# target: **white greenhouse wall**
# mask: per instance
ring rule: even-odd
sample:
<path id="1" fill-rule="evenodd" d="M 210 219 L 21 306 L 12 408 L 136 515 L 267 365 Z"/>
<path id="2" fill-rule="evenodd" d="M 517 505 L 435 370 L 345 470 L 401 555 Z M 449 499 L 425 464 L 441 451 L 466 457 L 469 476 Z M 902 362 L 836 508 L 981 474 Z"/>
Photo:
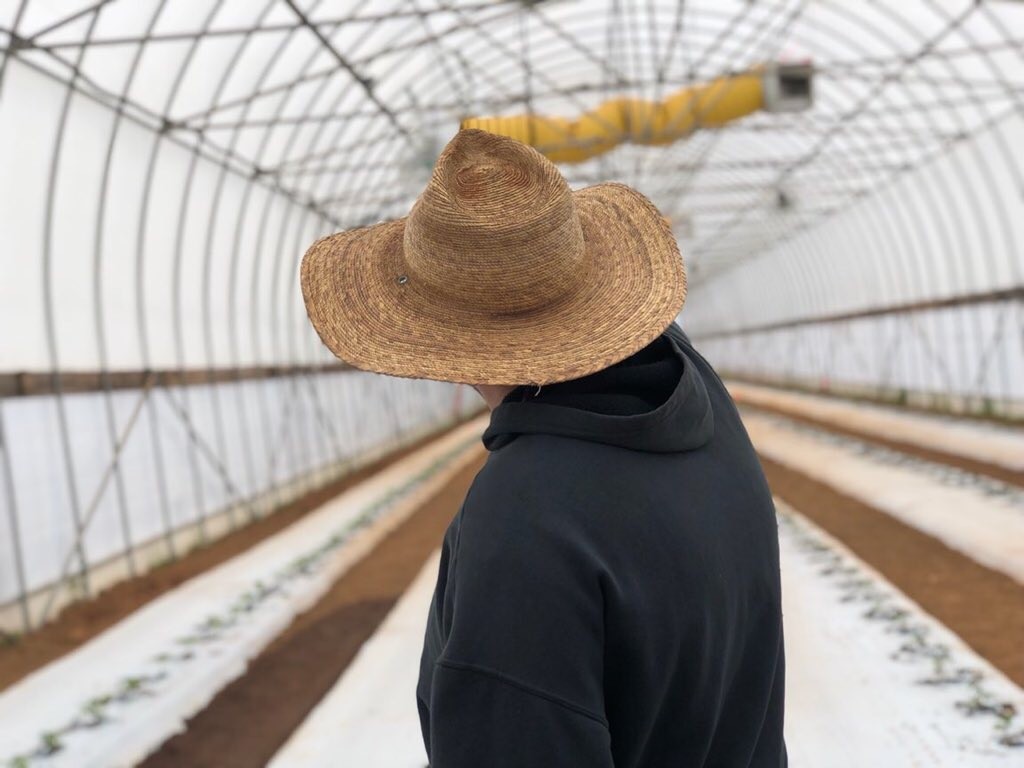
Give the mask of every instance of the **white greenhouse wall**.
<path id="1" fill-rule="evenodd" d="M 1024 117 L 1013 113 L 924 166 L 900 175 L 879 192 L 700 284 L 683 312 L 682 323 L 713 364 L 732 374 L 828 390 L 914 399 L 959 410 L 1019 415 L 1024 409 L 1024 303 L 1018 295 L 995 301 L 982 300 L 987 293 L 1019 291 L 1024 282 L 1024 177 L 1018 148 L 1024 145 Z M 980 298 L 967 304 L 820 322 L 815 319 L 972 295 Z"/>
<path id="2" fill-rule="evenodd" d="M 1024 325 L 1024 310 L 1019 303 L 1004 302 L 971 307 L 917 312 L 902 316 L 883 316 L 801 326 L 704 340 L 697 346 L 726 375 L 826 392 L 875 398 L 932 409 L 987 416 L 1024 418 L 1024 360 L 1020 330 Z M 980 355 L 973 334 L 975 324 L 994 341 Z M 971 329 L 972 335 L 963 334 L 965 325 Z"/>
<path id="3" fill-rule="evenodd" d="M 124 575 L 130 563 L 140 572 L 183 552 L 203 538 L 212 539 L 272 510 L 276 506 L 340 476 L 358 464 L 444 425 L 460 420 L 479 406 L 478 398 L 451 385 L 345 372 L 183 388 L 153 389 L 145 399 L 137 389 L 110 393 L 118 435 L 127 435 L 115 466 L 104 393 L 64 395 L 60 404 L 55 396 L 11 398 L 0 403 L 4 445 L 8 446 L 14 488 L 0 487 L 0 628 L 20 629 L 20 606 L 15 604 L 22 590 L 35 594 L 59 577 L 70 557 L 67 575 L 76 576 L 82 568 L 75 551 L 75 518 L 88 521 L 82 541 L 88 570 L 118 560 L 115 577 L 100 574 L 93 590 Z M 58 422 L 62 406 L 69 428 L 68 454 L 64 453 Z M 39 621 L 42 601 L 36 599 L 33 620 Z M 66 589 L 60 592 L 61 604 L 74 594 Z M 189 419 L 180 416 L 187 398 Z"/>
<path id="4" fill-rule="evenodd" d="M 321 345 L 306 318 L 297 278 L 299 260 L 306 247 L 333 225 L 264 184 L 254 183 L 125 118 L 114 124 L 116 113 L 80 94 L 72 94 L 63 131 L 59 125 L 66 87 L 14 60 L 7 61 L 3 100 L 20 106 L 15 117 L 6 109 L 0 122 L 0 166 L 4 177 L 19 182 L 0 184 L 0 232 L 5 233 L 0 252 L 0 327 L 7 329 L 0 350 L 0 370 L 19 371 L 221 367 L 334 361 Z M 53 358 L 48 341 L 48 306 L 52 312 Z M 114 145 L 105 182 L 104 169 L 112 134 Z M 106 360 L 101 356 L 100 330 L 105 341 Z"/>

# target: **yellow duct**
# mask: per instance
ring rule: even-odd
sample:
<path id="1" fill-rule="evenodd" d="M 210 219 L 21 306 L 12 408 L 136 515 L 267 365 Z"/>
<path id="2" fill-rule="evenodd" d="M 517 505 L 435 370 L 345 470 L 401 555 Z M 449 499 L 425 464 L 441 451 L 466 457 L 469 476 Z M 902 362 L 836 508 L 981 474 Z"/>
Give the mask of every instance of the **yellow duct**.
<path id="1" fill-rule="evenodd" d="M 700 128 L 718 127 L 762 109 L 765 105 L 764 78 L 761 70 L 715 79 L 709 83 L 680 90 L 658 102 L 624 97 L 605 101 L 576 120 L 540 115 L 519 115 L 504 117 L 478 117 L 463 119 L 461 128 L 476 128 L 517 139 L 536 148 L 552 161 L 571 163 L 580 162 L 604 153 L 624 142 L 648 145 L 664 145 L 685 137 Z"/>

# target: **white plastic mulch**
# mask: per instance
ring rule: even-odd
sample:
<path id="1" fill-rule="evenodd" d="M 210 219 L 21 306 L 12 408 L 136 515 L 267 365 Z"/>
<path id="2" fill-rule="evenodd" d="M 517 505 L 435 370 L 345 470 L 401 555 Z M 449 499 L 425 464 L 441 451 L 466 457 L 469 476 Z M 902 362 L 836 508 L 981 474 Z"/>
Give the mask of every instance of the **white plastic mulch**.
<path id="1" fill-rule="evenodd" d="M 1024 583 L 1024 496 L 1018 488 L 945 467 L 803 425 L 785 417 L 745 410 L 742 418 L 758 453 L 824 483 L 836 490 L 884 512 L 956 549 L 977 562 Z"/>
<path id="2" fill-rule="evenodd" d="M 778 500 L 787 656 L 786 739 L 793 768 L 861 768 L 871 766 L 974 768 L 1024 765 L 1024 693 L 884 579 L 807 520 Z M 338 765 L 358 765 L 364 768 L 423 768 L 425 763 L 414 694 L 426 615 L 437 572 L 437 557 L 433 557 L 376 634 L 365 645 L 333 689 L 273 759 L 272 768 L 325 768 Z"/>
<path id="3" fill-rule="evenodd" d="M 786 734 L 792 767 L 855 768 L 862 766 L 898 766 L 902 768 L 977 768 L 1024 765 L 1024 692 L 974 652 L 957 637 L 821 529 L 778 500 L 787 662 Z"/>
<path id="4" fill-rule="evenodd" d="M 242 554 L 168 592 L 66 656 L 45 667 L 0 694 L 0 764 L 107 768 L 133 765 L 177 731 L 221 689 L 244 672 L 248 662 L 290 623 L 296 614 L 310 607 L 344 571 L 483 450 L 478 440 L 486 419 L 476 419 L 404 458 Z"/>
<path id="5" fill-rule="evenodd" d="M 771 407 L 817 419 L 837 426 L 856 430 L 868 435 L 891 438 L 927 448 L 936 448 L 948 453 L 1018 471 L 1024 471 L 1024 430 L 944 416 L 915 413 L 889 406 L 866 404 L 832 397 L 789 391 L 776 388 L 731 381 L 727 385 L 732 396 L 741 404 Z"/>

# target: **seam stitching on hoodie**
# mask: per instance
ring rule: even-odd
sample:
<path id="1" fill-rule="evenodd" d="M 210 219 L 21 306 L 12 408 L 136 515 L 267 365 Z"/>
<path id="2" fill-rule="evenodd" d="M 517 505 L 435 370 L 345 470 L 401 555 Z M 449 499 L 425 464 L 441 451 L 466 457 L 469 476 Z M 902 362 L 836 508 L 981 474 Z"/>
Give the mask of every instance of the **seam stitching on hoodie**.
<path id="1" fill-rule="evenodd" d="M 439 659 L 434 664 L 459 671 L 469 671 L 493 678 L 512 687 L 517 688 L 536 697 L 542 698 L 595 721 L 608 730 L 609 724 L 604 717 L 560 697 L 522 682 L 512 677 L 483 666 L 445 659 Z"/>

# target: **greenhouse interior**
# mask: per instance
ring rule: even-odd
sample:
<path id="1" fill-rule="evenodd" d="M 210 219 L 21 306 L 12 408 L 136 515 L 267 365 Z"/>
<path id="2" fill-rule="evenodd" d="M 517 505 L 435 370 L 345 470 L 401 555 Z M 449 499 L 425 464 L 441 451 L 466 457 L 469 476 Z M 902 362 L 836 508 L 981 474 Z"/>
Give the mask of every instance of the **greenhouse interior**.
<path id="1" fill-rule="evenodd" d="M 1024 2 L 997 0 L 0 0 L 0 713 L 0 767 L 463 768 L 470 766 L 967 768 L 1024 764 Z M 751 594 L 732 590 L 754 548 L 774 567 L 777 622 L 785 643 L 767 716 L 740 670 L 768 641 L 737 634 Z M 642 411 L 588 410 L 596 383 L 664 342 L 687 383 Z M 587 424 L 633 431 L 707 391 L 705 442 L 685 455 L 643 442 L 611 446 Z M 724 672 L 688 652 L 700 634 L 734 666 Z M 544 432 L 554 410 L 591 436 Z M 584 572 L 580 552 L 600 547 L 608 575 Z M 617 683 L 666 675 L 657 698 Z M 683 684 L 721 673 L 717 699 Z M 544 298 L 554 273 L 586 284 Z M 550 540 L 569 526 L 601 544 Z M 746 755 L 735 734 L 761 728 Z M 753 534 L 758 510 L 768 514 L 769 536 Z M 426 656 L 443 627 L 442 660 Z M 615 602 L 630 584 L 646 597 Z M 387 275 L 394 253 L 409 274 Z"/>

